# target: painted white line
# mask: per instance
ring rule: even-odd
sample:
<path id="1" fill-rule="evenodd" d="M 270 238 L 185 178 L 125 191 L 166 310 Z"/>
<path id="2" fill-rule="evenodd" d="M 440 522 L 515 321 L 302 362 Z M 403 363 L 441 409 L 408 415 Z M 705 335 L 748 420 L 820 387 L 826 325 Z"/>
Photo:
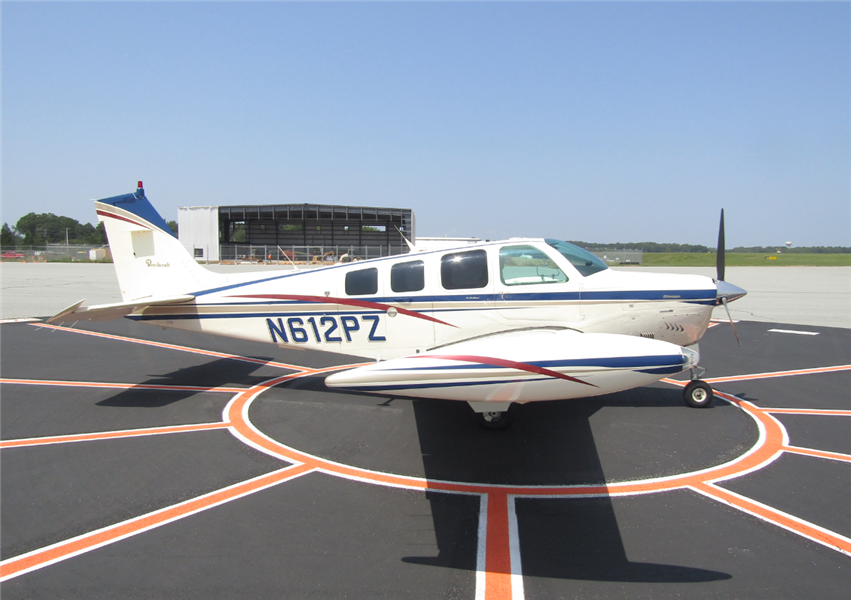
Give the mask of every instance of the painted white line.
<path id="1" fill-rule="evenodd" d="M 35 322 L 39 321 L 42 319 L 34 318 L 14 318 L 8 319 L 0 320 L 0 324 L 22 323 Z"/>
<path id="2" fill-rule="evenodd" d="M 50 445 L 92 441 L 121 440 L 129 438 L 203 431 L 213 431 L 230 427 L 229 423 L 217 422 L 215 423 L 205 423 L 156 427 L 131 430 L 113 430 L 102 432 L 96 432 L 69 434 L 31 438 L 5 439 L 0 441 L 0 449 L 6 449 Z"/>
<path id="3" fill-rule="evenodd" d="M 475 600 L 485 600 L 486 592 L 486 567 L 487 545 L 487 522 L 488 494 L 481 494 L 478 530 L 478 538 L 476 567 Z"/>
<path id="4" fill-rule="evenodd" d="M 509 540 L 511 571 L 511 580 L 512 600 L 525 600 L 525 595 L 523 581 L 517 517 L 515 509 L 515 497 L 508 494 L 507 499 L 509 530 Z"/>
<path id="5" fill-rule="evenodd" d="M 769 329 L 768 332 L 784 333 L 788 334 L 807 335 L 814 336 L 819 334 L 819 332 L 815 332 L 799 331 L 793 330 L 773 329 Z"/>

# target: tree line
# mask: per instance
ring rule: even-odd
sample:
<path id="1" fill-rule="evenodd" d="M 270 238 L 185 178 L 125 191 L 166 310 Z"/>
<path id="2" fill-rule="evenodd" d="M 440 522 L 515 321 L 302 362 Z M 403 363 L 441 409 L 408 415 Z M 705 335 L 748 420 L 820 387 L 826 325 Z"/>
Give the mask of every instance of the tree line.
<path id="1" fill-rule="evenodd" d="M 103 224 L 98 222 L 97 226 L 87 223 L 82 224 L 72 218 L 46 213 L 37 214 L 31 212 L 18 220 L 14 227 L 4 223 L 0 232 L 0 246 L 11 247 L 44 246 L 54 244 L 68 244 L 100 246 L 108 244 Z M 647 242 L 631 243 L 598 243 L 578 241 L 570 242 L 591 251 L 616 249 L 642 251 L 648 253 L 706 253 L 715 252 L 715 248 L 701 245 Z M 809 253 L 822 254 L 851 253 L 851 247 L 832 246 L 802 247 L 766 246 L 728 248 L 727 252 L 758 253 L 776 253 L 778 249 L 790 253 Z M 177 223 L 169 220 L 168 224 L 177 235 Z"/>
<path id="2" fill-rule="evenodd" d="M 100 246 L 108 244 L 103 223 L 99 222 L 96 226 L 89 223 L 80 223 L 72 218 L 46 213 L 37 214 L 31 212 L 18 220 L 14 227 L 10 227 L 8 223 L 4 223 L 0 232 L 0 247 L 18 247 L 41 246 L 61 244 Z M 167 223 L 176 234 L 177 230 L 176 222 L 172 221 Z"/>
<path id="3" fill-rule="evenodd" d="M 597 243 L 578 241 L 571 241 L 571 243 L 591 251 L 611 250 L 612 249 L 642 251 L 646 253 L 714 253 L 716 249 L 702 245 L 648 242 L 632 243 Z M 748 253 L 768 253 L 773 254 L 780 250 L 787 253 L 809 253 L 822 254 L 851 253 L 851 247 L 831 246 L 803 247 L 805 246 L 788 248 L 784 245 L 762 247 L 758 246 L 748 247 L 737 247 L 727 250 L 727 252 Z"/>
<path id="4" fill-rule="evenodd" d="M 97 245 L 103 245 L 107 243 L 104 228 L 102 222 L 95 226 L 89 223 L 82 224 L 72 218 L 46 213 L 39 214 L 31 212 L 19 219 L 13 228 L 9 227 L 8 223 L 4 223 L 0 232 L 0 246 L 43 246 L 51 244 L 66 244 Z"/>

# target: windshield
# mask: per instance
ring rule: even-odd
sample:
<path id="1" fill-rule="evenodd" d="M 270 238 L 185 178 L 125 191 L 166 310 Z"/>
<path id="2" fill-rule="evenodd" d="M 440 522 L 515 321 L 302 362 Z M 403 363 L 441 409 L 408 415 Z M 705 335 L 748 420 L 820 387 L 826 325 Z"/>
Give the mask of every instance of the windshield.
<path id="1" fill-rule="evenodd" d="M 607 265 L 599 258 L 586 250 L 572 244 L 563 241 L 552 239 L 546 239 L 545 242 L 559 252 L 584 276 L 588 276 L 607 269 Z"/>

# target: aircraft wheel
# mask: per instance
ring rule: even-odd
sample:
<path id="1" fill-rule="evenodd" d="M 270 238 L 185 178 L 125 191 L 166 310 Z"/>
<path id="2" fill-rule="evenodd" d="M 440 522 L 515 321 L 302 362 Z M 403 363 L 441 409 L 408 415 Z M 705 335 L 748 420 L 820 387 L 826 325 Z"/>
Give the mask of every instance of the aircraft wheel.
<path id="1" fill-rule="evenodd" d="M 683 392 L 683 397 L 686 404 L 691 407 L 696 408 L 704 408 L 710 406 L 714 397 L 714 393 L 710 385 L 701 380 L 692 380 L 685 388 Z"/>
<path id="2" fill-rule="evenodd" d="M 503 412 L 491 412 L 475 413 L 478 424 L 485 429 L 494 430 L 499 430 L 507 428 L 511 424 L 512 420 L 508 410 Z"/>

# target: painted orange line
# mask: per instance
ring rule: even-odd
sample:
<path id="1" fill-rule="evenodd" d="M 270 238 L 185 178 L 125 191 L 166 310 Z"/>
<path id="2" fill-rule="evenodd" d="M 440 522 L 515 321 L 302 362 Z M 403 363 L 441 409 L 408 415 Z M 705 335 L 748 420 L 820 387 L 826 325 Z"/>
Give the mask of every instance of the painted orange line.
<path id="1" fill-rule="evenodd" d="M 0 563 L 0 582 L 131 536 L 286 481 L 315 470 L 314 465 L 296 460 L 290 460 L 294 465 L 278 471 L 157 511 L 13 558 Z M 297 366 L 299 372 L 282 376 L 242 391 L 240 398 L 252 398 L 257 394 L 288 379 L 361 366 L 357 364 L 313 369 Z M 102 439 L 135 435 L 152 435 L 156 430 L 136 430 L 131 432 L 107 432 L 103 434 L 82 434 L 88 439 Z M 175 432 L 179 428 L 186 431 L 201 428 L 233 428 L 232 424 L 224 422 L 214 424 L 187 426 L 178 426 L 174 428 L 158 428 L 161 434 Z M 7 444 L 19 444 L 25 440 L 10 440 Z M 56 436 L 65 438 L 77 436 Z M 44 443 L 45 437 L 39 440 Z"/>
<path id="2" fill-rule="evenodd" d="M 194 499 L 94 531 L 75 538 L 4 561 L 0 565 L 0 582 L 23 574 L 154 528 L 267 488 L 310 472 L 311 468 L 305 465 L 295 465 L 214 492 Z"/>
<path id="3" fill-rule="evenodd" d="M 805 369 L 763 373 L 705 379 L 706 382 L 711 383 L 742 381 L 773 378 L 826 373 L 847 371 L 851 370 L 851 365 L 840 365 L 836 366 Z"/>
<path id="4" fill-rule="evenodd" d="M 116 383 L 79 381 L 55 380 L 16 379 L 9 378 L 0 378 L 0 384 L 33 385 L 68 387 L 81 387 L 115 389 L 138 389 L 168 391 L 185 391 L 231 393 L 239 393 L 249 388 L 225 387 L 191 386 L 148 384 Z"/>
<path id="5" fill-rule="evenodd" d="M 796 409 L 770 408 L 760 407 L 765 412 L 775 414 L 792 414 L 816 416 L 851 416 L 851 410 L 818 409 Z"/>
<path id="6" fill-rule="evenodd" d="M 787 452 L 808 456 L 823 458 L 846 462 L 851 462 L 851 455 L 839 453 L 823 451 L 814 449 L 804 448 L 792 446 L 784 446 L 783 450 Z"/>
<path id="7" fill-rule="evenodd" d="M 136 437 L 221 429 L 230 427 L 230 423 L 213 423 L 171 426 L 131 430 L 113 431 L 78 434 L 7 440 L 0 441 L 0 449 L 6 448 L 36 446 L 85 441 L 94 441 L 132 437 Z"/>
<path id="8" fill-rule="evenodd" d="M 486 548 L 485 600 L 508 600 L 512 599 L 510 540 L 508 507 L 507 494 L 497 491 L 488 494 Z"/>
<path id="9" fill-rule="evenodd" d="M 717 500 L 802 536 L 844 553 L 851 555 L 851 540 L 845 537 L 757 502 L 744 497 L 712 484 L 700 482 L 691 487 L 700 493 Z"/>
<path id="10" fill-rule="evenodd" d="M 258 364 L 299 371 L 305 371 L 304 367 L 299 366 L 230 354 L 171 344 L 121 336 L 46 324 L 40 323 L 34 323 L 29 326 L 57 330 L 107 339 L 127 342 L 191 353 L 195 354 Z"/>

